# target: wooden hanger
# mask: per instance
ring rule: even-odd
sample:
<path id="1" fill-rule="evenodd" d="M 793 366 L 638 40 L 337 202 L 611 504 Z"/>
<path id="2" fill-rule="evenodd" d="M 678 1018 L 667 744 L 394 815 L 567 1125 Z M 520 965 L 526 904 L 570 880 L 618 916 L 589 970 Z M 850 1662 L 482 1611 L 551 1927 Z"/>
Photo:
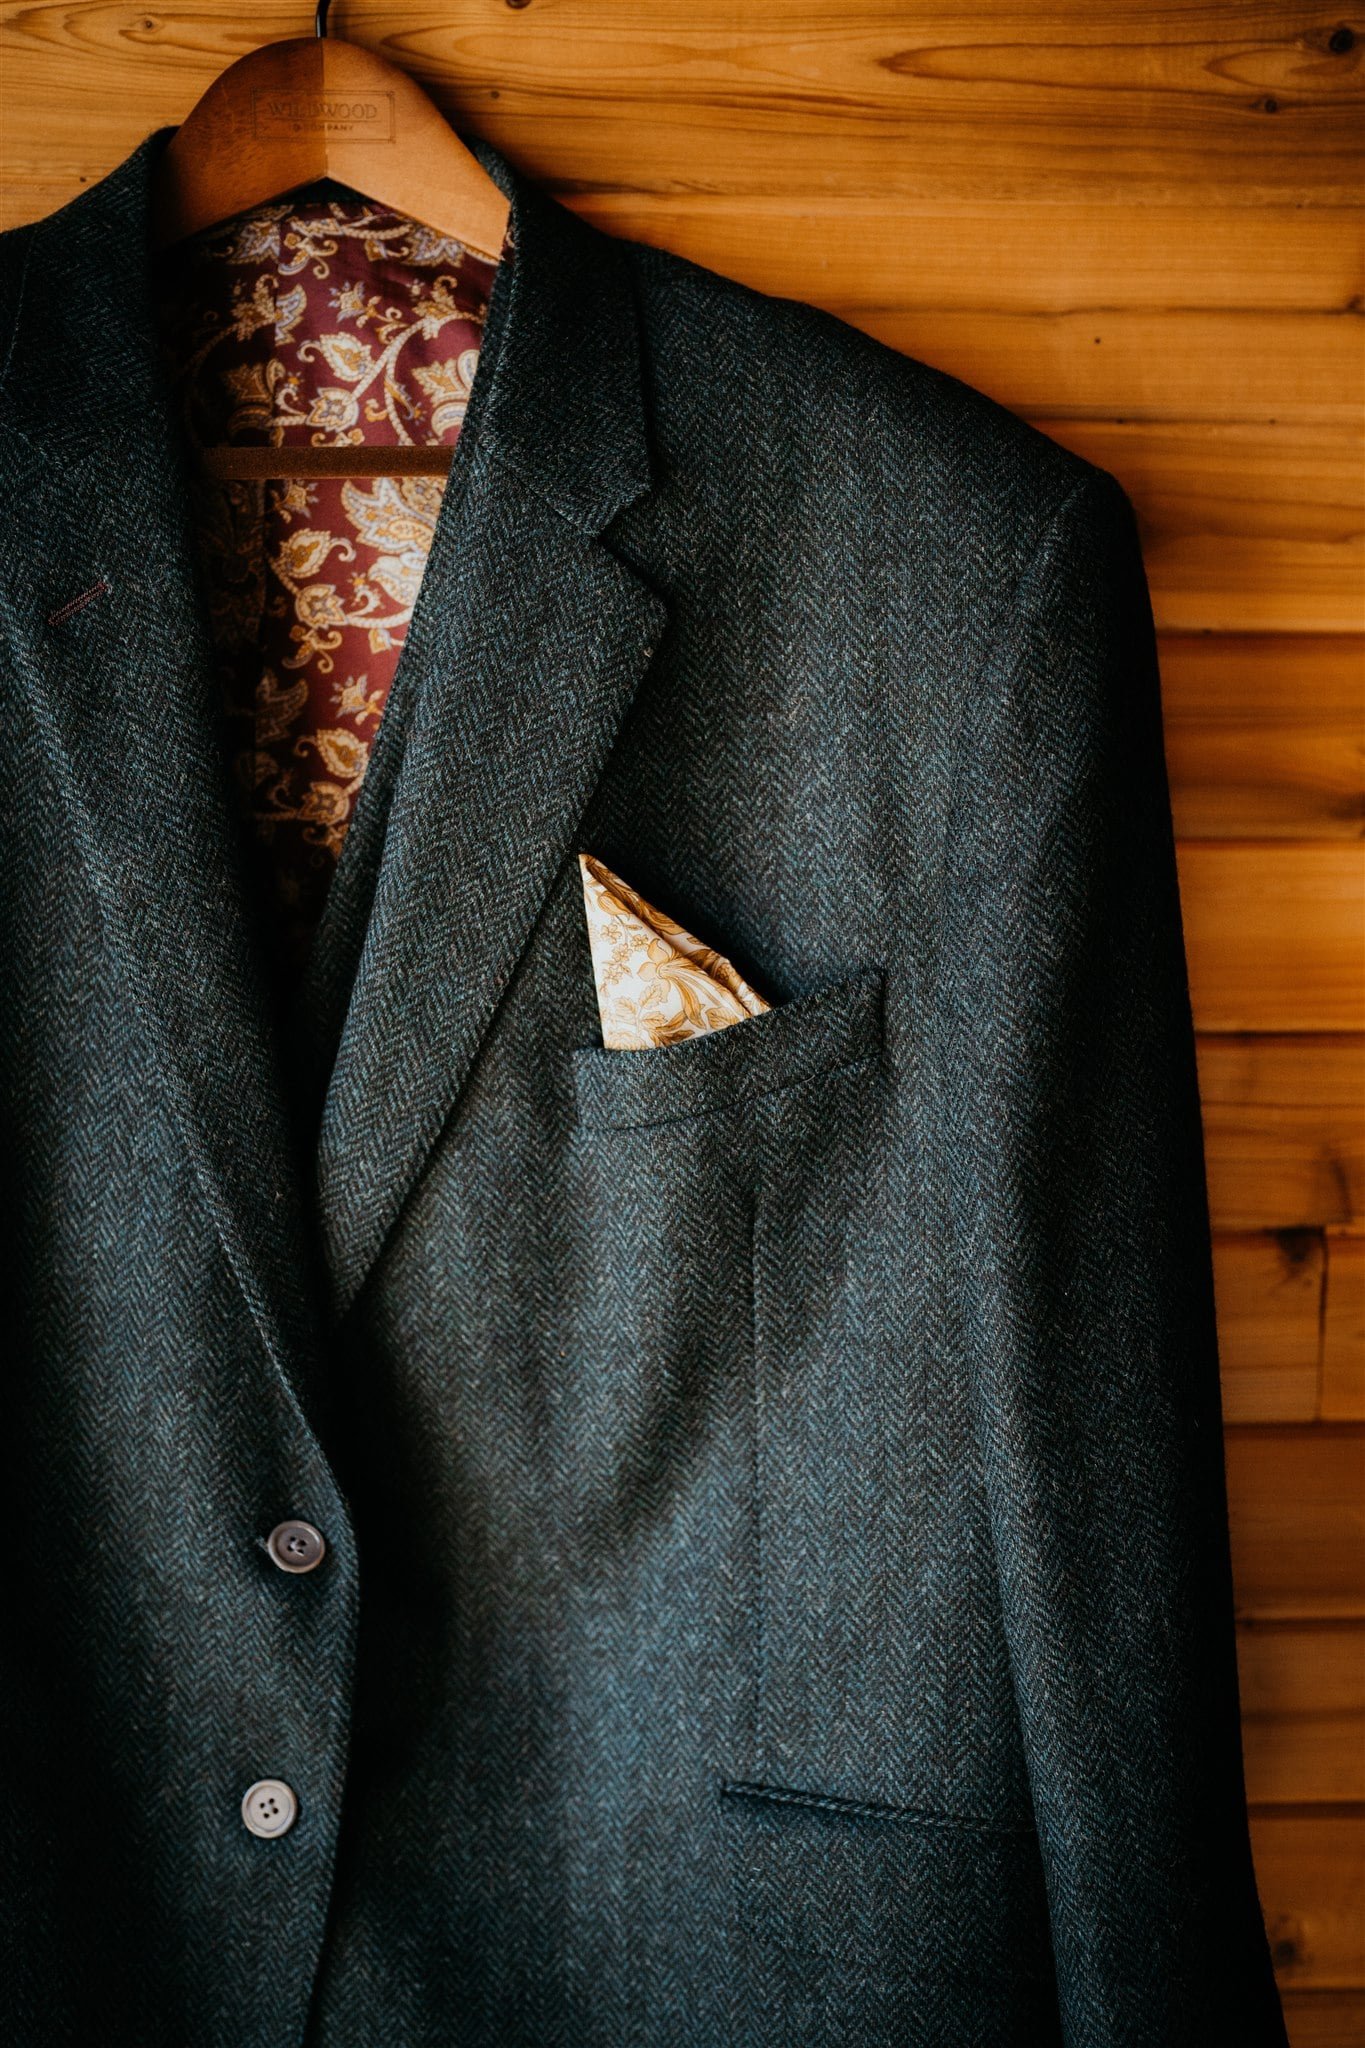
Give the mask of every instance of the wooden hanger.
<path id="1" fill-rule="evenodd" d="M 165 146 L 158 164 L 153 193 L 153 240 L 157 250 L 319 179 L 331 178 L 496 262 L 502 248 L 510 202 L 415 80 L 375 52 L 327 34 L 328 0 L 317 0 L 315 34 L 268 44 L 231 64 L 207 90 Z M 220 476 L 445 474 L 453 451 L 445 445 L 430 447 L 205 449 L 202 467 Z"/>

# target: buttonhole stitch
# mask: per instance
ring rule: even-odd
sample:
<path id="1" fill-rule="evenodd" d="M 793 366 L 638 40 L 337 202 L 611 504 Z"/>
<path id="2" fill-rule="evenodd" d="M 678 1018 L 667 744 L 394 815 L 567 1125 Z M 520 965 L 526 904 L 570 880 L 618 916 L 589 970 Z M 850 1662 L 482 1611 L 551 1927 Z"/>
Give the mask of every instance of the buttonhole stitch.
<path id="1" fill-rule="evenodd" d="M 109 591 L 109 585 L 106 579 L 101 578 L 98 582 L 83 592 L 73 597 L 47 614 L 47 624 L 56 626 L 63 623 L 86 605 Z"/>

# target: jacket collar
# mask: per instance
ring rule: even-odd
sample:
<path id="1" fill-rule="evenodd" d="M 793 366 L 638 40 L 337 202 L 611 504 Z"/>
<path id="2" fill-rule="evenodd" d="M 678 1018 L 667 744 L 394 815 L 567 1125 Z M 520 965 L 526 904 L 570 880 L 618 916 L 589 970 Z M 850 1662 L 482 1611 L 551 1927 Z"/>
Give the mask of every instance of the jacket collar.
<path id="1" fill-rule="evenodd" d="M 483 138 L 467 137 L 468 145 L 511 202 L 510 233 L 518 253 L 499 306 L 491 308 L 481 367 L 481 439 L 583 532 L 597 533 L 650 486 L 637 327 L 629 269 L 615 244 L 540 191 Z M 152 185 L 158 158 L 175 130 L 166 126 L 151 133 L 106 177 L 52 214 L 16 232 L 19 276 L 8 363 L 0 380 L 0 396 L 45 489 L 55 463 L 86 467 L 100 446 L 125 436 L 146 444 L 155 427 L 176 442 L 153 325 Z"/>
<path id="2" fill-rule="evenodd" d="M 512 253 L 497 273 L 474 389 L 395 688 L 403 700 L 393 733 L 379 736 L 387 786 L 374 885 L 321 1118 L 312 1185 L 334 1315 L 351 1308 L 465 1083 L 487 1028 L 554 880 L 666 616 L 662 602 L 602 540 L 609 522 L 650 488 L 636 311 L 628 262 L 619 247 L 538 191 L 486 142 L 474 150 L 510 199 Z M 0 406 L 0 456 L 15 509 L 4 545 L 12 614 L 4 623 L 137 1009 L 156 1040 L 208 1207 L 268 1350 L 301 1394 L 317 1332 L 303 1280 L 308 1225 L 275 1035 L 245 906 L 218 733 L 211 645 L 189 522 L 188 476 L 157 348 L 152 308 L 151 178 L 170 128 L 155 131 L 103 181 L 21 235 L 26 274 Z M 101 595 L 62 619 L 63 601 L 103 584 Z"/>

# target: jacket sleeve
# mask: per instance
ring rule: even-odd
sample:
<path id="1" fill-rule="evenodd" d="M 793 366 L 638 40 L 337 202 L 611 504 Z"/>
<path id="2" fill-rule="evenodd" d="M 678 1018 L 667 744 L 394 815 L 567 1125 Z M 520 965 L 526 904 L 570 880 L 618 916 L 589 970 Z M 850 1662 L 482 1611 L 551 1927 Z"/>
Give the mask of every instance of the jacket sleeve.
<path id="1" fill-rule="evenodd" d="M 1067 2048 L 1260 2048 L 1285 2041 L 1251 1863 L 1242 1772 L 1209 1232 L 1195 1060 L 1164 755 L 1154 626 L 1132 506 L 1114 477 L 1090 468 L 1050 524 L 961 709 L 944 874 L 938 1053 L 949 1131 L 957 1281 L 1011 1663 L 1048 1890 L 1061 2013 Z"/>

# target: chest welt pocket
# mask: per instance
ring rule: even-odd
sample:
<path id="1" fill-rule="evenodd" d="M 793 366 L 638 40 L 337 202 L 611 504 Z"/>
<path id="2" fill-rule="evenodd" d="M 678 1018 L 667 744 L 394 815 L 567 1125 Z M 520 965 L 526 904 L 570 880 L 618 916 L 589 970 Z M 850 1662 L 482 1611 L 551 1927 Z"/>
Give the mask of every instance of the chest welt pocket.
<path id="1" fill-rule="evenodd" d="M 630 1129 L 741 1108 L 745 1102 L 819 1077 L 876 1055 L 882 1045 L 882 970 L 869 969 L 837 982 L 803 993 L 756 1016 L 672 1045 L 625 1051 L 594 1046 L 576 1048 L 572 1056 L 577 1119 L 583 1129 Z"/>

